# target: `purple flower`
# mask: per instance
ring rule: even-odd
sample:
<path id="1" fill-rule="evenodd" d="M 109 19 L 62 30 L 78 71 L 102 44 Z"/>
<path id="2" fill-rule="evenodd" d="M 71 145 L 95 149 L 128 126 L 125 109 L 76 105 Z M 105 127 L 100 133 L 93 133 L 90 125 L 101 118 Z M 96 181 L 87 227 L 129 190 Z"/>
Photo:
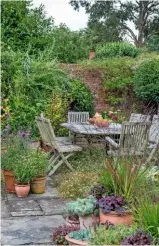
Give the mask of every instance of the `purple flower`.
<path id="1" fill-rule="evenodd" d="M 30 137 L 31 133 L 22 131 L 19 131 L 18 134 L 19 135 L 22 137 Z"/>

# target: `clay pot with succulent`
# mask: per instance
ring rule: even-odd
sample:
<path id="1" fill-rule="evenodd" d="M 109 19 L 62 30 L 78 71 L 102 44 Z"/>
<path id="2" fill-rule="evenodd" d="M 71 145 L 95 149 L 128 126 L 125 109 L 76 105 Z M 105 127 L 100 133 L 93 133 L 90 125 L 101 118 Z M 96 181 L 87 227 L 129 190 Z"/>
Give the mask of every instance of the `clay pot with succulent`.
<path id="1" fill-rule="evenodd" d="M 87 245 L 89 240 L 91 239 L 91 235 L 92 233 L 91 229 L 80 229 L 82 230 L 74 231 L 70 232 L 69 234 L 65 236 L 65 238 L 69 243 L 69 245 Z"/>
<path id="2" fill-rule="evenodd" d="M 95 224 L 97 224 L 99 220 L 98 215 L 98 210 L 96 206 L 96 201 L 97 201 L 95 197 L 91 195 L 87 198 L 79 199 L 79 198 L 75 201 L 74 202 L 70 202 L 69 205 L 70 211 L 73 211 L 71 212 L 79 215 L 80 225 L 80 229 L 86 229 L 90 228 Z"/>
<path id="3" fill-rule="evenodd" d="M 77 230 L 77 228 L 73 226 L 63 225 L 64 226 L 59 226 L 53 233 L 52 238 L 54 242 L 58 245 L 67 245 L 69 244 L 67 240 L 66 241 L 65 236 L 69 234 L 69 233 Z"/>
<path id="4" fill-rule="evenodd" d="M 73 226 L 78 228 L 76 229 L 80 229 L 80 226 L 79 215 L 73 212 L 75 211 L 72 210 L 72 206 L 71 203 L 67 203 L 65 208 L 63 212 L 64 216 L 63 216 L 66 221 L 66 222 L 68 225 L 72 225 Z"/>
<path id="5" fill-rule="evenodd" d="M 107 197 L 100 199 L 97 203 L 99 206 L 100 211 L 99 215 L 100 219 L 100 223 L 103 224 L 107 221 L 116 225 L 117 224 L 124 224 L 131 225 L 133 221 L 133 217 L 131 212 L 129 210 L 128 212 L 128 207 L 126 202 L 124 198 L 119 196 L 107 196 Z"/>

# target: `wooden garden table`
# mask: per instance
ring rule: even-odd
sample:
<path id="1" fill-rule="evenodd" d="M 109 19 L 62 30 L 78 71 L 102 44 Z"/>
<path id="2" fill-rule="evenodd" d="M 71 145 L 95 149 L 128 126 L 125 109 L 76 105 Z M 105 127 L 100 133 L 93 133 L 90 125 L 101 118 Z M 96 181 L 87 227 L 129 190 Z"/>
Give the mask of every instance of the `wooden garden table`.
<path id="1" fill-rule="evenodd" d="M 84 135 L 88 142 L 89 144 L 92 137 L 98 137 L 96 136 L 103 138 L 105 143 L 105 137 L 108 136 L 113 136 L 119 138 L 121 133 L 121 129 L 122 125 L 120 124 L 112 123 L 108 126 L 110 127 L 98 127 L 94 125 L 87 123 L 79 123 L 81 124 L 73 123 L 63 123 L 60 125 L 66 128 L 70 131 L 73 136 L 73 142 L 76 143 L 76 136 L 77 134 Z"/>

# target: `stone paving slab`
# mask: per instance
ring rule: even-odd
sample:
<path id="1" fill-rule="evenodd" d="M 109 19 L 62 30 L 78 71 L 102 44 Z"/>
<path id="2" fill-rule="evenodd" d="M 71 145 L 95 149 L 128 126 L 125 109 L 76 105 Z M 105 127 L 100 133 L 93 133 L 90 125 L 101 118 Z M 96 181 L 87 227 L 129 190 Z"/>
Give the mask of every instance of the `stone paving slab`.
<path id="1" fill-rule="evenodd" d="M 53 188 L 49 186 L 47 186 L 46 189 L 45 193 L 41 194 L 34 194 L 30 193 L 26 198 L 19 198 L 15 195 L 17 194 L 6 193 L 8 194 L 6 194 L 8 201 L 13 200 L 17 200 L 17 201 L 21 200 L 40 199 L 55 198 L 59 198 L 59 194 L 56 188 Z"/>
<path id="2" fill-rule="evenodd" d="M 51 199 L 49 200 L 40 200 L 38 201 L 40 206 L 43 211 L 45 215 L 62 215 L 63 213 L 63 211 L 65 207 L 65 205 L 67 202 L 66 200 L 64 201 L 60 199 Z"/>
<path id="3" fill-rule="evenodd" d="M 41 211 L 41 208 L 40 208 L 38 203 L 34 200 L 14 200 L 9 203 L 9 208 L 11 212 L 26 211 Z"/>
<path id="4" fill-rule="evenodd" d="M 49 216 L 27 217 L 7 219 L 2 219 L 1 224 L 2 222 L 1 235 L 1 245 L 21 245 L 28 244 L 32 245 L 41 244 L 45 245 L 49 244 L 53 244 L 52 241 L 52 233 L 55 229 L 56 228 L 62 224 L 65 224 L 65 221 L 62 216 L 58 215 L 53 215 L 55 216 Z"/>

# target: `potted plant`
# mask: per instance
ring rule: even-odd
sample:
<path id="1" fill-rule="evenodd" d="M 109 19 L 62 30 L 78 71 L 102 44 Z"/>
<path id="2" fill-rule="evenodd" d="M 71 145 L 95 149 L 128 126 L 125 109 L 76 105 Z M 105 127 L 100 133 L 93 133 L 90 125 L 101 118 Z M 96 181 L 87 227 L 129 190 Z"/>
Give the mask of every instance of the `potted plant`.
<path id="1" fill-rule="evenodd" d="M 80 225 L 79 216 L 78 214 L 74 213 L 74 211 L 72 211 L 71 203 L 67 203 L 65 208 L 64 211 L 64 215 L 65 213 L 64 219 L 65 219 L 67 224 L 70 225 L 71 225 L 78 228 L 79 229 L 80 229 Z"/>
<path id="2" fill-rule="evenodd" d="M 59 226 L 53 233 L 52 238 L 54 242 L 58 245 L 68 245 L 68 241 L 65 238 L 66 235 L 73 231 L 76 231 L 77 229 L 76 227 L 72 226 L 62 225 L 64 226 Z"/>
<path id="3" fill-rule="evenodd" d="M 117 224 L 121 224 L 119 223 L 130 225 L 132 224 L 133 218 L 132 214 L 127 208 L 127 204 L 124 198 L 119 196 L 108 196 L 104 198 L 103 198 L 98 201 L 98 203 L 100 210 L 99 216 L 100 220 L 100 223 L 104 223 L 107 221 L 116 225 Z"/>
<path id="4" fill-rule="evenodd" d="M 98 213 L 98 209 L 96 207 L 96 198 L 94 196 L 90 195 L 88 198 L 84 198 L 82 199 L 78 198 L 75 202 L 71 202 L 69 203 L 70 211 L 73 211 L 71 212 L 79 215 L 80 225 L 80 229 L 87 229 L 91 227 L 98 222 L 98 216 L 97 218 Z"/>
<path id="5" fill-rule="evenodd" d="M 18 159 L 16 164 L 14 166 L 14 173 L 16 182 L 15 185 L 15 190 L 18 197 L 26 197 L 28 194 L 30 190 L 30 183 L 33 178 L 35 174 L 34 169 L 33 170 L 31 163 L 32 165 L 32 156 L 30 153 L 30 151 L 21 154 Z"/>
<path id="6" fill-rule="evenodd" d="M 31 164 L 34 171 L 34 177 L 32 181 L 31 182 L 31 189 L 32 193 L 39 194 L 41 194 L 45 192 L 46 179 L 47 163 L 47 158 L 45 153 L 40 151 L 32 151 L 31 156 Z"/>
<path id="7" fill-rule="evenodd" d="M 87 243 L 91 238 L 92 231 L 89 229 L 80 229 L 82 230 L 74 231 L 70 232 L 69 234 L 65 236 L 65 238 L 69 243 L 69 245 L 85 245 L 89 244 Z"/>
<path id="8" fill-rule="evenodd" d="M 1 161 L 1 166 L 2 172 L 4 176 L 6 191 L 9 193 L 15 193 L 15 184 L 14 171 L 13 173 L 14 166 L 19 158 L 19 157 L 24 150 L 24 147 L 19 137 L 15 136 L 7 139 L 6 140 L 6 147 L 7 151 L 6 152 L 2 152 Z"/>

